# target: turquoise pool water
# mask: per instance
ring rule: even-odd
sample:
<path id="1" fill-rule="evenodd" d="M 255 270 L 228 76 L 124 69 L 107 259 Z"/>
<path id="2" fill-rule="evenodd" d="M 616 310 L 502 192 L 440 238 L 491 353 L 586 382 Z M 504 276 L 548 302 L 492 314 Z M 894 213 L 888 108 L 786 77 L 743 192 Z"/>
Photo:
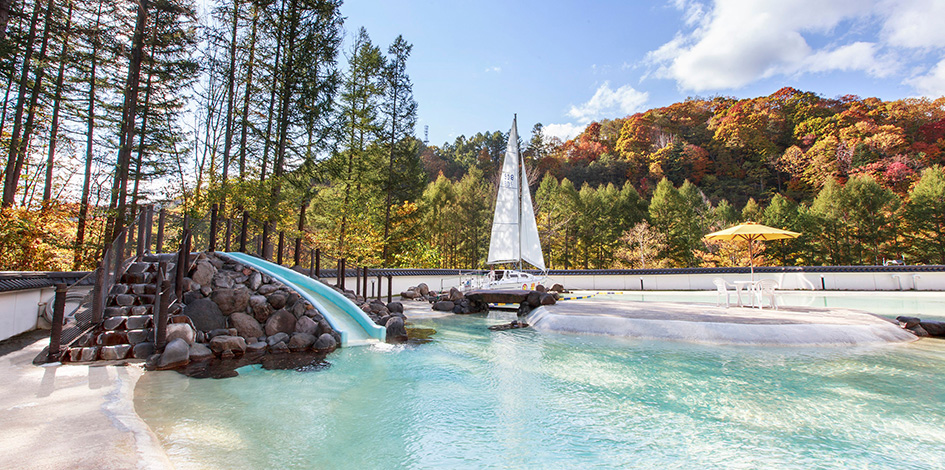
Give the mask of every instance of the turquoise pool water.
<path id="1" fill-rule="evenodd" d="M 172 372 L 146 373 L 136 388 L 136 410 L 160 438 L 177 468 L 680 468 L 685 469 L 722 468 L 945 468 L 945 340 L 923 340 L 910 344 L 863 348 L 767 348 L 700 345 L 537 333 L 526 329 L 491 333 L 485 326 L 500 322 L 479 316 L 452 316 L 415 322 L 438 331 L 430 344 L 347 348 L 329 355 L 329 368 L 305 372 L 243 368 L 239 377 L 223 380 L 191 379 Z"/>

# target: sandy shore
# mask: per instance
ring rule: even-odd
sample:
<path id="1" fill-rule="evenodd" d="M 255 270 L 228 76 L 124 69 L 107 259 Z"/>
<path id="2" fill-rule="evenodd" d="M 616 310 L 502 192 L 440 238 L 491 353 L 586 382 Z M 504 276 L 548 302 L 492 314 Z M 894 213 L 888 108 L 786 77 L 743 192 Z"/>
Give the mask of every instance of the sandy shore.
<path id="1" fill-rule="evenodd" d="M 118 366 L 55 365 L 38 367 L 31 362 L 48 343 L 48 332 L 35 331 L 23 334 L 0 343 L 0 468 L 35 469 L 156 469 L 173 468 L 157 438 L 134 411 L 133 396 L 135 384 L 144 371 L 141 364 Z"/>

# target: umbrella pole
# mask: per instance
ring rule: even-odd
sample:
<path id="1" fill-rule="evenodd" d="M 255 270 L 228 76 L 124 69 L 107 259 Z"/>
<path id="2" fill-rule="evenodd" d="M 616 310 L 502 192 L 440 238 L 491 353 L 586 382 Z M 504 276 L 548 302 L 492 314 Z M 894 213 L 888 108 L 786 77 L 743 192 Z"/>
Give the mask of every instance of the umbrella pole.
<path id="1" fill-rule="evenodd" d="M 748 238 L 749 249 L 750 257 L 750 276 L 751 282 L 754 282 L 753 269 L 753 254 L 752 239 Z"/>

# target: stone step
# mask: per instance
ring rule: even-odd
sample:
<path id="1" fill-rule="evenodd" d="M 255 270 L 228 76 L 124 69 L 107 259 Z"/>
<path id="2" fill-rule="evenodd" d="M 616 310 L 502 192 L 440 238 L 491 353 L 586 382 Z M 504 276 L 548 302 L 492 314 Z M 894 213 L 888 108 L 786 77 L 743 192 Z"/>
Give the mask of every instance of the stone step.
<path id="1" fill-rule="evenodd" d="M 150 253 L 146 254 L 142 257 L 142 261 L 146 262 L 155 263 L 162 261 L 172 262 L 171 263 L 176 261 L 178 255 L 175 251 L 175 253 L 162 253 L 158 254 Z"/>
<path id="2" fill-rule="evenodd" d="M 103 346 L 99 353 L 99 358 L 102 360 L 119 360 L 126 359 L 132 351 L 132 345 L 128 344 Z"/>
<path id="3" fill-rule="evenodd" d="M 146 272 L 126 272 L 122 277 L 122 282 L 128 284 L 140 284 L 151 283 L 153 279 L 154 273 Z"/>
<path id="4" fill-rule="evenodd" d="M 133 316 L 127 317 L 126 324 L 126 328 L 129 330 L 135 330 L 148 328 L 152 326 L 152 315 L 137 315 Z"/>
<path id="5" fill-rule="evenodd" d="M 154 268 L 152 264 L 148 262 L 136 262 L 131 264 L 128 268 L 126 272 L 131 273 L 138 273 L 153 272 Z"/>
<path id="6" fill-rule="evenodd" d="M 137 295 L 150 294 L 152 295 L 156 293 L 157 289 L 154 284 L 132 284 L 130 289 L 133 294 Z"/>

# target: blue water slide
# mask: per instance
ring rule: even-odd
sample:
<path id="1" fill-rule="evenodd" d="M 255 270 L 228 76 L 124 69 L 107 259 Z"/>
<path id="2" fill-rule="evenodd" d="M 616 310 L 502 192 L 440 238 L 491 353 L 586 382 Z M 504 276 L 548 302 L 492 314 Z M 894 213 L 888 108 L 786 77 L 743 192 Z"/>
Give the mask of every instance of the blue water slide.
<path id="1" fill-rule="evenodd" d="M 227 252 L 221 254 L 270 276 L 297 292 L 317 309 L 336 332 L 341 334 L 341 346 L 370 344 L 376 341 L 386 341 L 386 329 L 376 324 L 352 301 L 332 288 L 316 280 L 285 267 L 248 254 Z"/>

